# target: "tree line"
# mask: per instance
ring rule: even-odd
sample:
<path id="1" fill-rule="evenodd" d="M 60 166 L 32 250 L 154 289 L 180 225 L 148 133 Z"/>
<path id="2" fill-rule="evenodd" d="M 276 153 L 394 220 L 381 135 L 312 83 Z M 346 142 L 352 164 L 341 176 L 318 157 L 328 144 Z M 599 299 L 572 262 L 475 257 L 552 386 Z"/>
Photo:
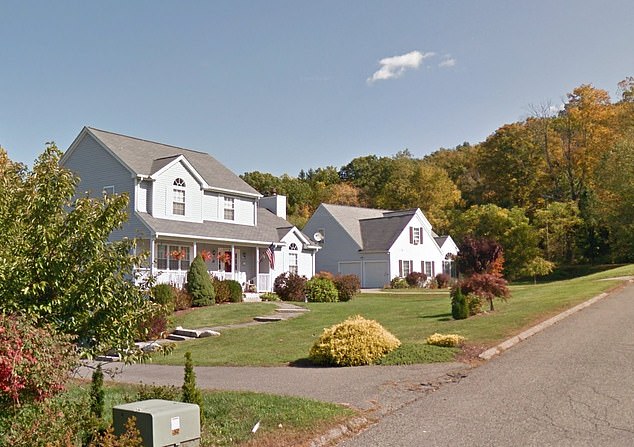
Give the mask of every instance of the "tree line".
<path id="1" fill-rule="evenodd" d="M 459 242 L 468 236 L 489 238 L 501 244 L 504 250 L 505 274 L 511 278 L 531 274 L 537 266 L 550 262 L 559 265 L 612 262 L 632 262 L 634 258 L 634 77 L 628 77 L 618 84 L 618 99 L 613 102 L 607 91 L 585 84 L 576 88 L 556 107 L 548 103 L 530 106 L 530 117 L 502 126 L 479 144 L 464 143 L 452 149 L 441 148 L 423 158 L 416 158 L 406 149 L 390 157 L 370 155 L 355 158 L 340 168 L 329 166 L 300 171 L 296 178 L 288 175 L 277 176 L 256 171 L 243 174 L 242 178 L 262 194 L 280 193 L 287 196 L 289 221 L 301 228 L 320 203 L 391 209 L 421 208 L 438 233 L 450 234 Z"/>

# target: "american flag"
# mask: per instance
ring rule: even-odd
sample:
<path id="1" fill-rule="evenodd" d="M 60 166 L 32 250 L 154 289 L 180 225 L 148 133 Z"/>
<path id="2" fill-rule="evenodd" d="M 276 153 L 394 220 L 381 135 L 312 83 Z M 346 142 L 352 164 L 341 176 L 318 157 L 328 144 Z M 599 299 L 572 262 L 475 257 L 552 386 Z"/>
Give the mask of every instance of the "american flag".
<path id="1" fill-rule="evenodd" d="M 274 243 L 270 243 L 272 244 L 266 249 L 265 253 L 269 261 L 270 267 L 272 269 L 274 269 L 275 263 L 275 251 L 274 253 L 275 248 Z"/>

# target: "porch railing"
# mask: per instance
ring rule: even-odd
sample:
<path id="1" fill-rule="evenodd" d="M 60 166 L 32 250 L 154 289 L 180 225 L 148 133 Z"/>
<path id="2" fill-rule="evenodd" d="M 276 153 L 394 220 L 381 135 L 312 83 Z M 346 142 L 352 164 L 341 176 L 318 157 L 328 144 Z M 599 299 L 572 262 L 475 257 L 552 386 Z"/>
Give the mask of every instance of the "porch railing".
<path id="1" fill-rule="evenodd" d="M 185 286 L 187 279 L 187 271 L 172 271 L 166 270 L 164 271 L 155 271 L 156 283 L 161 284 L 163 283 L 172 285 L 179 288 Z M 229 280 L 233 279 L 237 281 L 242 285 L 244 290 L 247 290 L 248 281 L 245 272 L 208 271 L 209 274 L 220 280 Z M 258 292 L 266 292 L 274 290 L 270 274 L 258 274 L 256 287 Z M 149 269 L 137 269 L 137 283 L 140 283 L 147 279 L 149 273 Z M 252 283 L 255 279 L 254 277 L 250 282 Z"/>

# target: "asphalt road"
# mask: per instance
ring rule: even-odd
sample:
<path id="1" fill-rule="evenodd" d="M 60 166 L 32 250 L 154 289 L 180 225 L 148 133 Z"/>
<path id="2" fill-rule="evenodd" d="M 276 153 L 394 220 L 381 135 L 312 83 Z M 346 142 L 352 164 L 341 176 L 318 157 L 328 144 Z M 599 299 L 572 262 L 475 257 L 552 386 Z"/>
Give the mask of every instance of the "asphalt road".
<path id="1" fill-rule="evenodd" d="M 378 423 L 356 437 L 339 443 L 340 447 L 401 446 L 576 446 L 634 446 L 634 284 L 623 289 L 532 337 L 481 366 L 468 371 L 467 376 L 457 383 L 444 385 L 436 391 L 421 397 L 382 419 Z"/>

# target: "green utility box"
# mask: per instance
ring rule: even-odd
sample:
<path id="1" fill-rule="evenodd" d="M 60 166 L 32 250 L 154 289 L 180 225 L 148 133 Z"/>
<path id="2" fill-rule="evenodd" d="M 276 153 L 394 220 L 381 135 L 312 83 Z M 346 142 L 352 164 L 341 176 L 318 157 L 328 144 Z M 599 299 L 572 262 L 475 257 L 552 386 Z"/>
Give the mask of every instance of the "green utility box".
<path id="1" fill-rule="evenodd" d="M 113 423 L 115 434 L 119 435 L 125 432 L 125 425 L 130 417 L 136 417 L 136 425 L 141 435 L 144 447 L 198 447 L 200 443 L 200 413 L 199 406 L 195 404 L 156 399 L 138 401 L 113 407 Z"/>

